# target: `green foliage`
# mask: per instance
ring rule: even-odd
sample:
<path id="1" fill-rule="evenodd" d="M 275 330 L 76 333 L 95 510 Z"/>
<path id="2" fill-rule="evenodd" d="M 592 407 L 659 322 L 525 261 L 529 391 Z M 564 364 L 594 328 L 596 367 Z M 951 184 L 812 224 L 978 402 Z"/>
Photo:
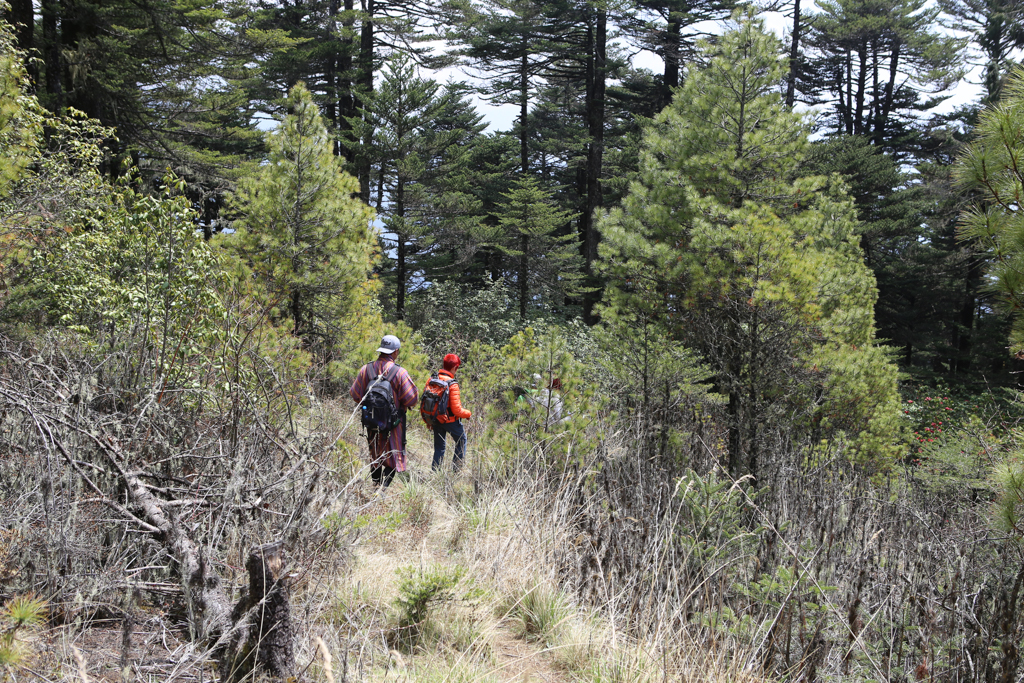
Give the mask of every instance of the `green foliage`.
<path id="1" fill-rule="evenodd" d="M 1013 316 L 1010 353 L 1024 352 L 1024 320 L 1017 314 L 1024 302 L 1024 221 L 1019 200 L 1024 189 L 1024 176 L 1019 161 L 1024 148 L 1024 71 L 1018 68 L 1004 90 L 1001 101 L 982 112 L 976 132 L 977 137 L 957 165 L 957 175 L 964 188 L 975 193 L 978 198 L 962 220 L 961 237 L 977 240 L 987 252 L 989 259 L 990 290 L 994 293 L 1005 312 Z"/>
<path id="2" fill-rule="evenodd" d="M 472 289 L 453 281 L 434 283 L 412 301 L 406 320 L 416 328 L 424 346 L 432 358 L 441 358 L 447 353 L 455 353 L 464 359 L 469 356 L 472 344 L 477 343 L 497 347 L 504 346 L 522 328 L 523 322 L 517 315 L 514 295 L 504 279 L 485 281 L 483 288 Z"/>
<path id="3" fill-rule="evenodd" d="M 512 603 L 500 606 L 501 616 L 513 619 L 516 629 L 521 636 L 536 639 L 550 647 L 558 642 L 567 622 L 575 614 L 572 606 L 561 592 L 544 583 L 538 583 L 519 595 L 511 594 L 505 597 Z"/>
<path id="4" fill-rule="evenodd" d="M 513 270 L 519 299 L 520 318 L 526 321 L 528 308 L 534 307 L 538 299 L 550 306 L 560 305 L 553 293 L 568 297 L 578 296 L 584 292 L 581 258 L 574 233 L 564 234 L 564 228 L 575 218 L 570 212 L 558 210 L 550 194 L 531 177 L 520 177 L 495 210 L 497 224 L 487 227 L 486 236 L 481 236 L 483 243 L 497 248 L 517 264 Z"/>
<path id="5" fill-rule="evenodd" d="M 677 458 L 687 450 L 682 447 L 688 414 L 696 411 L 707 416 L 709 408 L 722 402 L 722 397 L 711 394 L 707 382 L 712 373 L 699 359 L 694 351 L 669 337 L 658 321 L 641 309 L 609 306 L 602 309 L 602 322 L 593 332 L 599 351 L 595 358 L 601 369 L 598 378 L 603 394 L 610 397 L 610 405 L 622 415 L 630 417 L 636 424 L 638 442 L 645 451 L 657 455 L 663 460 Z"/>
<path id="6" fill-rule="evenodd" d="M 496 455 L 495 467 L 506 473 L 521 467 L 537 467 L 544 471 L 557 472 L 591 453 L 598 443 L 603 422 L 599 418 L 607 403 L 590 375 L 594 368 L 579 360 L 593 355 L 596 346 L 588 331 L 580 326 L 559 327 L 552 325 L 536 329 L 529 327 L 514 336 L 508 344 L 499 349 L 480 344 L 475 344 L 461 373 L 471 380 L 467 385 L 468 404 L 485 406 L 486 422 L 479 449 Z"/>
<path id="7" fill-rule="evenodd" d="M 240 214 L 234 225 L 238 233 L 224 236 L 220 242 L 240 255 L 267 293 L 267 302 L 275 319 L 289 319 L 295 334 L 329 361 L 334 345 L 346 336 L 347 319 L 368 304 L 368 279 L 376 254 L 371 228 L 372 210 L 354 196 L 358 193 L 358 181 L 342 170 L 342 160 L 333 154 L 333 144 L 309 92 L 301 83 L 292 89 L 289 96 L 290 113 L 267 138 L 271 149 L 269 162 L 241 181 L 230 205 Z"/>
<path id="8" fill-rule="evenodd" d="M 142 6 L 129 0 L 79 0 L 74 3 L 47 3 L 39 13 L 62 26 L 60 31 L 38 43 L 42 58 L 38 91 L 46 107 L 61 116 L 66 108 L 75 108 L 117 131 L 120 141 L 111 145 L 112 152 L 122 159 L 129 158 L 157 182 L 169 166 L 189 183 L 194 199 L 206 202 L 211 194 L 226 191 L 246 164 L 240 163 L 261 147 L 262 137 L 255 124 L 259 100 L 249 98 L 243 88 L 259 76 L 264 59 L 293 43 L 279 32 L 252 28 L 252 5 L 214 0 L 167 0 Z"/>
<path id="9" fill-rule="evenodd" d="M 42 126 L 41 108 L 35 98 L 28 94 L 30 86 L 22 57 L 14 47 L 14 39 L 6 22 L 0 21 L 0 199 L 5 198 L 11 187 L 23 174 L 27 165 L 35 158 Z"/>
<path id="10" fill-rule="evenodd" d="M 962 58 L 966 40 L 940 30 L 937 20 L 939 7 L 924 0 L 899 0 L 882 4 L 869 0 L 822 0 L 818 5 L 819 11 L 809 19 L 809 41 L 814 49 L 803 69 L 802 90 L 813 97 L 836 103 L 827 114 L 827 124 L 834 132 L 872 136 L 876 145 L 897 146 L 907 131 L 907 120 L 914 109 L 930 109 L 943 100 L 939 97 L 920 100 L 923 93 L 940 93 L 952 87 L 963 75 Z"/>
<path id="11" fill-rule="evenodd" d="M 41 625 L 44 620 L 46 612 L 46 603 L 41 599 L 24 596 L 17 596 L 10 600 L 0 611 L 0 675 L 0 680 L 5 680 L 8 672 L 12 669 L 16 669 L 28 659 L 22 643 L 18 638 L 19 634 L 31 628 Z"/>
<path id="12" fill-rule="evenodd" d="M 994 480 L 998 490 L 998 495 L 993 513 L 994 522 L 997 528 L 1006 533 L 1014 536 L 1019 540 L 1024 539 L 1024 463 L 1019 456 L 996 467 L 994 471 Z"/>
<path id="13" fill-rule="evenodd" d="M 396 620 L 398 629 L 397 642 L 411 649 L 416 645 L 430 616 L 431 609 L 440 604 L 452 601 L 455 597 L 455 589 L 465 574 L 465 569 L 457 565 L 449 568 L 437 566 L 426 569 L 405 568 L 400 571 L 399 594 L 395 599 L 395 606 L 397 610 Z"/>
<path id="14" fill-rule="evenodd" d="M 434 269 L 448 262 L 461 260 L 466 235 L 471 232 L 479 219 L 479 203 L 470 190 L 474 181 L 467 174 L 467 166 L 484 125 L 461 89 L 456 86 L 441 87 L 436 81 L 418 76 L 412 60 L 397 54 L 389 63 L 380 87 L 366 98 L 361 118 L 349 118 L 355 137 L 363 143 L 359 152 L 369 157 L 373 175 L 373 198 L 383 224 L 381 239 L 390 255 L 393 251 L 395 287 L 393 302 L 396 318 L 404 319 L 406 297 L 415 279 L 423 277 L 434 279 Z"/>
<path id="15" fill-rule="evenodd" d="M 166 190 L 160 198 L 142 195 L 127 185 L 112 192 L 104 212 L 91 216 L 87 228 L 75 231 L 33 256 L 32 267 L 38 278 L 39 292 L 53 321 L 100 339 L 117 335 L 138 335 L 159 352 L 152 371 L 166 376 L 175 366 L 197 354 L 214 333 L 224 313 L 217 291 L 218 259 L 195 231 L 195 215 L 187 199 L 173 194 L 183 188 L 180 182 L 169 176 Z"/>
<path id="16" fill-rule="evenodd" d="M 647 131 L 640 175 L 619 209 L 614 209 L 601 220 L 603 271 L 611 278 L 605 299 L 609 308 L 638 310 L 661 326 L 663 335 L 698 351 L 715 374 L 715 389 L 729 397 L 729 469 L 734 474 L 759 471 L 769 435 L 802 422 L 809 435 L 815 423 L 832 435 L 846 432 L 860 460 L 882 468 L 892 459 L 898 419 L 895 369 L 874 344 L 873 308 L 877 290 L 858 249 L 856 214 L 840 180 L 800 176 L 800 159 L 806 147 L 809 129 L 801 115 L 786 110 L 775 87 L 785 74 L 777 40 L 764 32 L 762 23 L 747 16 L 710 51 L 707 67 L 692 73 L 670 107 L 660 114 Z"/>
<path id="17" fill-rule="evenodd" d="M 681 511 L 677 526 L 677 539 L 686 553 L 686 566 L 694 585 L 730 566 L 730 572 L 738 572 L 743 565 L 751 561 L 764 527 L 749 522 L 757 495 L 747 491 L 748 481 L 735 482 L 712 471 L 704 477 L 691 470 L 677 481 L 675 497 L 679 502 Z"/>

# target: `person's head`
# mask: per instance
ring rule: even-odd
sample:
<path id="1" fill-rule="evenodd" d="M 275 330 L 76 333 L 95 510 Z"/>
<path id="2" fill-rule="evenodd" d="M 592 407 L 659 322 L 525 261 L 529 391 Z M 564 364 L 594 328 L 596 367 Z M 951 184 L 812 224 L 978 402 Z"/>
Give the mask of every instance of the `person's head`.
<path id="1" fill-rule="evenodd" d="M 401 344 L 400 340 L 394 335 L 386 335 L 382 338 L 380 346 L 377 350 L 381 357 L 388 356 L 393 359 L 397 358 L 398 352 L 400 348 Z"/>
<path id="2" fill-rule="evenodd" d="M 443 361 L 443 369 L 449 372 L 454 373 L 461 364 L 461 359 L 455 354 L 450 353 L 444 356 Z"/>

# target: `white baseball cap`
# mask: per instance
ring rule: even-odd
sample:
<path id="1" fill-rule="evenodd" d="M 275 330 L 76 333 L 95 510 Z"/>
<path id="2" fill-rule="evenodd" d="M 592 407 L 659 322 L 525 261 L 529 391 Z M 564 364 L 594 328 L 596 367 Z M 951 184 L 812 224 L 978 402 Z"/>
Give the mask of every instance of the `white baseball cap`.
<path id="1" fill-rule="evenodd" d="M 378 353 L 389 355 L 399 350 L 401 345 L 400 341 L 395 335 L 385 335 L 381 341 L 381 346 L 377 350 Z"/>

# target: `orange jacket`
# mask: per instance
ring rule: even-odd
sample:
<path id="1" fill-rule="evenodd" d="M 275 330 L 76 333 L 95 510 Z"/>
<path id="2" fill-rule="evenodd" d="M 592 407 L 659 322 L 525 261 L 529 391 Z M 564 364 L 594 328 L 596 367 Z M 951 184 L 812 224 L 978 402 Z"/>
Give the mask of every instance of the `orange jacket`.
<path id="1" fill-rule="evenodd" d="M 464 409 L 461 404 L 459 387 L 457 383 L 451 383 L 449 390 L 449 410 L 451 416 L 438 417 L 438 420 L 443 423 L 450 423 L 462 418 L 470 418 L 472 414 L 471 411 Z M 455 380 L 454 373 L 444 369 L 438 371 L 438 378 L 451 381 Z"/>

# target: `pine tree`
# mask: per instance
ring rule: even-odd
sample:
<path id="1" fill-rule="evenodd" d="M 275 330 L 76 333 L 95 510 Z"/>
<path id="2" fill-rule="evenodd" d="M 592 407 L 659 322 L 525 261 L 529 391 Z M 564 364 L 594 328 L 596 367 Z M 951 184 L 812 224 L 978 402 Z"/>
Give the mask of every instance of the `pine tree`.
<path id="1" fill-rule="evenodd" d="M 541 78 L 567 47 L 563 37 L 568 27 L 563 20 L 553 15 L 544 2 L 515 0 L 489 0 L 479 6 L 469 5 L 464 7 L 454 31 L 454 37 L 461 45 L 460 54 L 472 68 L 481 70 L 487 79 L 482 93 L 496 104 L 516 104 L 519 110 L 516 134 L 519 140 L 520 173 L 530 173 L 530 147 L 531 131 L 528 118 L 532 101 Z"/>
<path id="2" fill-rule="evenodd" d="M 375 258 L 374 236 L 371 231 L 372 210 L 358 199 L 358 182 L 342 168 L 343 160 L 333 154 L 333 143 L 310 93 L 301 83 L 292 89 L 289 99 L 291 112 L 269 136 L 270 158 L 256 173 L 243 179 L 236 194 L 230 198 L 230 206 L 240 214 L 233 225 L 238 233 L 224 236 L 225 244 L 237 251 L 248 263 L 258 280 L 263 283 L 280 318 L 291 320 L 295 334 L 311 347 L 320 349 L 329 356 L 331 346 L 342 334 L 343 324 L 353 308 L 367 304 L 361 298 Z"/>
<path id="3" fill-rule="evenodd" d="M 697 56 L 697 40 L 708 36 L 706 29 L 709 22 L 727 20 L 736 4 L 735 0 L 635 0 L 635 8 L 620 8 L 617 18 L 625 33 L 631 36 L 638 44 L 660 56 L 664 64 L 656 106 L 657 111 L 669 104 L 675 89 L 679 87 L 682 67 Z"/>
<path id="4" fill-rule="evenodd" d="M 1012 51 L 1024 47 L 1024 3 L 1019 0 L 940 0 L 939 6 L 949 18 L 945 23 L 948 28 L 972 33 L 972 41 L 982 51 L 985 73 L 983 82 L 986 94 L 983 102 L 990 103 L 998 100 L 1003 83 L 1013 64 Z"/>
<path id="5" fill-rule="evenodd" d="M 370 141 L 367 155 L 372 171 L 371 198 L 384 224 L 383 239 L 386 249 L 394 252 L 395 316 L 400 320 L 404 318 L 406 299 L 414 281 L 425 277 L 423 257 L 432 255 L 435 240 L 453 232 L 464 234 L 472 230 L 478 210 L 475 199 L 465 188 L 466 180 L 461 171 L 483 126 L 481 118 L 464 100 L 462 88 L 456 87 L 442 88 L 436 81 L 418 76 L 415 67 L 408 58 L 400 56 L 392 60 L 378 89 L 369 97 L 361 119 L 351 119 L 358 139 Z"/>
<path id="6" fill-rule="evenodd" d="M 563 231 L 573 218 L 571 213 L 557 209 L 549 194 L 532 178 L 519 178 L 509 192 L 502 195 L 506 199 L 496 209 L 497 226 L 490 231 L 492 238 L 490 242 L 511 258 L 511 274 L 518 293 L 520 318 L 526 321 L 528 308 L 539 299 L 549 307 L 557 304 L 553 299 L 555 293 L 570 297 L 577 296 L 581 289 L 581 261 L 573 234 Z"/>
<path id="7" fill-rule="evenodd" d="M 114 175 L 122 170 L 116 162 L 128 157 L 158 182 L 169 167 L 188 181 L 195 198 L 219 196 L 232 186 L 243 159 L 260 152 L 262 137 L 254 126 L 254 106 L 241 87 L 257 76 L 263 58 L 290 44 L 279 32 L 250 30 L 251 9 L 243 4 L 204 0 L 158 0 L 142 4 L 121 0 L 77 0 L 73 2 L 43 1 L 40 5 L 42 35 L 35 46 L 43 57 L 39 83 L 39 98 L 48 109 L 61 115 L 70 106 L 116 130 L 117 139 L 109 142 L 117 158 L 108 171 Z"/>
<path id="8" fill-rule="evenodd" d="M 979 199 L 962 220 L 961 237 L 977 241 L 986 250 L 989 261 L 988 275 L 991 290 L 998 298 L 1003 310 L 1013 316 L 1013 322 L 1010 351 L 1019 357 L 1024 351 L 1024 320 L 1017 314 L 1024 305 L 1024 221 L 1019 200 L 1024 193 L 1024 174 L 1020 166 L 1021 155 L 1024 151 L 1024 69 L 1018 68 L 1012 75 L 998 104 L 991 106 L 982 113 L 976 131 L 976 139 L 958 165 L 957 174 L 965 188 L 979 194 Z"/>
<path id="9" fill-rule="evenodd" d="M 780 44 L 748 16 L 710 52 L 705 70 L 693 71 L 672 104 L 656 118 L 646 137 L 639 178 L 621 208 L 611 211 L 599 224 L 606 238 L 603 269 L 611 280 L 606 305 L 619 309 L 633 306 L 662 324 L 665 335 L 699 351 L 715 375 L 716 390 L 728 396 L 729 470 L 758 475 L 772 452 L 802 432 L 807 439 L 845 431 L 864 461 L 882 467 L 891 456 L 896 424 L 895 370 L 874 342 L 874 281 L 860 258 L 854 208 L 839 180 L 799 176 L 799 161 L 806 149 L 809 127 L 800 115 L 788 111 L 778 92 L 786 72 Z"/>

